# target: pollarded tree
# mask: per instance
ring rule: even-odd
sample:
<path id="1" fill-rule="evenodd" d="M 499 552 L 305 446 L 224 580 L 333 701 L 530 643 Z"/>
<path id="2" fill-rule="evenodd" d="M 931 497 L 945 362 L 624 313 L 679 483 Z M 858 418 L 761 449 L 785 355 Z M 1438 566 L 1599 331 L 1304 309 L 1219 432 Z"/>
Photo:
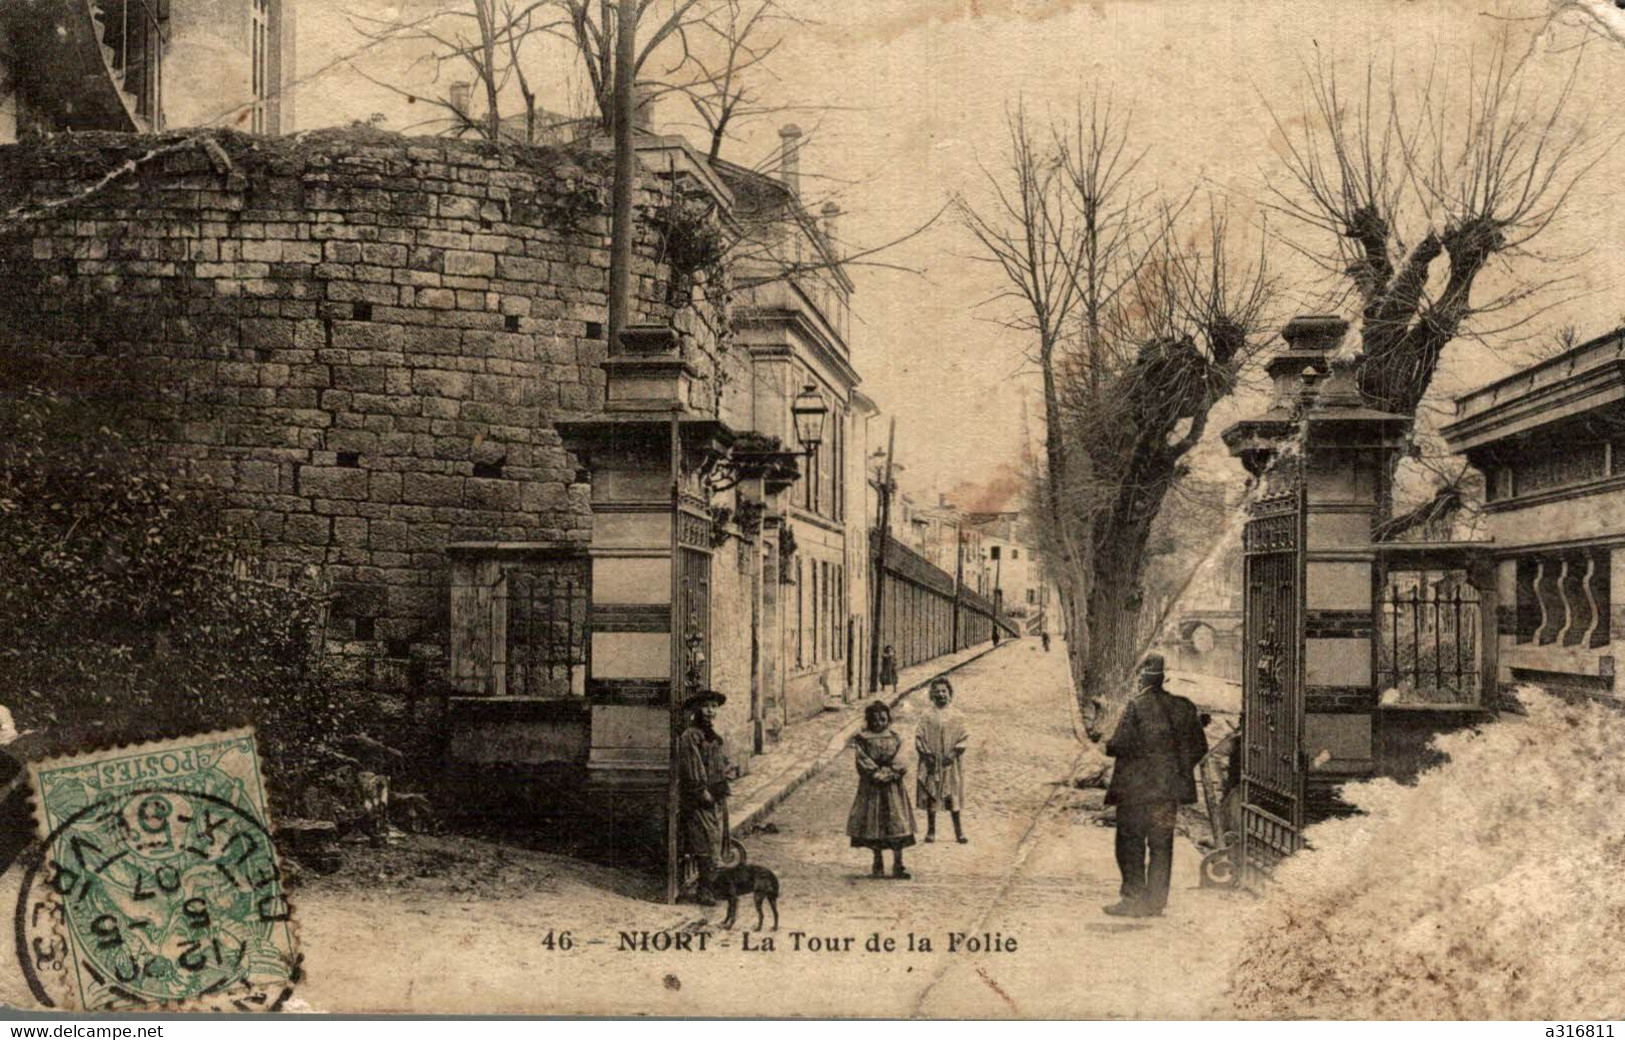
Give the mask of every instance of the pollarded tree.
<path id="1" fill-rule="evenodd" d="M 1239 263 L 1222 206 L 1214 205 L 1205 226 L 1194 230 L 1179 227 L 1184 201 L 1155 206 L 1135 178 L 1142 154 L 1130 146 L 1129 120 L 1099 100 L 1079 106 L 1077 119 L 1037 130 L 1019 105 L 1007 116 L 1009 151 L 1000 169 L 987 171 L 992 202 L 979 207 L 961 197 L 956 206 L 983 259 L 1000 274 L 993 318 L 1023 336 L 1024 352 L 1043 377 L 1047 463 L 1039 481 L 1050 570 L 1061 596 L 1076 691 L 1085 703 L 1120 698 L 1140 643 L 1146 541 L 1162 504 L 1185 472 L 1185 458 L 1203 436 L 1211 407 L 1230 390 L 1245 360 L 1260 343 L 1274 286 L 1261 250 L 1254 262 Z"/>
<path id="2" fill-rule="evenodd" d="M 1085 461 L 1074 493 L 1089 560 L 1085 610 L 1090 639 L 1084 659 L 1083 689 L 1112 708 L 1130 693 L 1129 677 L 1157 624 L 1146 616 L 1144 582 L 1149 540 L 1157 518 L 1189 473 L 1188 457 L 1204 437 L 1213 405 L 1233 391 L 1245 364 L 1267 340 L 1277 288 L 1261 242 L 1252 254 L 1231 227 L 1221 204 L 1212 205 L 1205 222 L 1193 230 L 1167 219 L 1154 252 L 1104 316 L 1095 351 L 1070 355 L 1062 369 L 1061 419 L 1068 439 Z M 1110 719 L 1096 719 L 1097 728 L 1108 728 Z"/>
<path id="3" fill-rule="evenodd" d="M 1564 282 L 1531 247 L 1560 217 L 1576 186 L 1602 155 L 1591 144 L 1586 121 L 1571 110 L 1579 69 L 1578 57 L 1553 81 L 1530 52 L 1519 58 L 1508 34 L 1503 34 L 1488 55 L 1475 56 L 1465 70 L 1465 84 L 1453 88 L 1446 71 L 1435 66 L 1409 76 L 1368 66 L 1362 89 L 1350 94 L 1324 62 L 1309 69 L 1300 129 L 1293 131 L 1276 116 L 1289 183 L 1275 190 L 1274 206 L 1307 231 L 1293 245 L 1331 274 L 1359 312 L 1360 390 L 1372 407 L 1412 415 L 1421 407 L 1448 345 L 1465 335 L 1482 339 L 1509 333 L 1551 303 L 1548 291 Z"/>

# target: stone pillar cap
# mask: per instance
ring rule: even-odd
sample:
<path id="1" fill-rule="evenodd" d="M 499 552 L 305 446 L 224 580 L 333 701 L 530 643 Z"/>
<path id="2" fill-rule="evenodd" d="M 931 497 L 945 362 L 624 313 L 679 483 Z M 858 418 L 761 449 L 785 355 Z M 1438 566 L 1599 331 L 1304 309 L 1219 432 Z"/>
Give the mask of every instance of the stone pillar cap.
<path id="1" fill-rule="evenodd" d="M 1336 349 L 1349 328 L 1349 322 L 1337 315 L 1301 315 L 1288 322 L 1281 332 L 1282 338 L 1287 342 L 1290 352 L 1309 351 L 1326 352 Z"/>

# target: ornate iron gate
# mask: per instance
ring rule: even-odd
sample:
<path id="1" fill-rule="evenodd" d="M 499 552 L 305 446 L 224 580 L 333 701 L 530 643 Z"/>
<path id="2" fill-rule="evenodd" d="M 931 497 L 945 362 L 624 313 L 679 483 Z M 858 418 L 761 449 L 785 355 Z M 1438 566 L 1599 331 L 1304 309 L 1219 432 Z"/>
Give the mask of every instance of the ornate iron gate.
<path id="1" fill-rule="evenodd" d="M 1299 465 L 1287 459 L 1266 475 L 1266 488 L 1252 506 L 1244 532 L 1244 623 L 1242 773 L 1242 819 L 1240 881 L 1243 887 L 1256 889 L 1281 859 L 1300 848 L 1303 823 L 1304 772 L 1301 749 L 1304 714 L 1303 651 L 1304 590 L 1303 573 L 1304 522 L 1304 488 Z"/>
<path id="2" fill-rule="evenodd" d="M 684 545 L 679 551 L 679 559 L 681 588 L 674 631 L 680 647 L 682 668 L 678 679 L 682 698 L 710 686 L 710 571 L 711 557 L 709 552 Z"/>

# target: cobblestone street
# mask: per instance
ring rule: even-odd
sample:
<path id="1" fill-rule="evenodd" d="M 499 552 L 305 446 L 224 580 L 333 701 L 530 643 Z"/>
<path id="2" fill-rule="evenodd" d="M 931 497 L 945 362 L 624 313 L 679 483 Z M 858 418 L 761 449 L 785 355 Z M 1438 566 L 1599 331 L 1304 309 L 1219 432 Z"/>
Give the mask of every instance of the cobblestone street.
<path id="1" fill-rule="evenodd" d="M 1123 922 L 1100 913 L 1117 895 L 1111 830 L 1093 823 L 1101 792 L 1075 790 L 1066 782 L 1081 752 L 1068 722 L 1065 652 L 1030 639 L 1008 644 L 954 672 L 953 679 L 972 738 L 967 756 L 967 845 L 954 844 L 946 818 L 939 825 L 950 839 L 908 850 L 912 881 L 870 879 L 868 851 L 850 848 L 843 828 L 856 783 L 848 751 L 766 817 L 767 830 L 746 836 L 752 862 L 771 867 L 782 879 L 782 925 L 778 933 L 718 929 L 724 911 L 651 903 L 636 883 L 605 869 L 557 862 L 532 894 L 413 899 L 410 889 L 358 895 L 314 888 L 298 912 L 311 972 L 304 994 L 314 1008 L 538 1010 L 595 1013 L 1016 1017 L 1198 1017 L 1219 1011 L 1236 907 L 1229 894 L 1196 889 L 1198 852 L 1182 837 L 1176 851 L 1174 897 L 1165 918 Z M 327 950 L 356 950 L 367 940 L 409 970 L 380 975 L 366 962 L 333 960 Z M 924 692 L 905 698 L 895 724 L 909 749 Z M 649 933 L 652 945 L 687 944 L 691 949 L 622 950 L 621 932 Z M 875 935 L 895 943 L 895 953 L 864 951 Z M 563 931 L 571 932 L 571 950 L 556 948 Z M 754 913 L 741 908 L 741 924 L 754 925 Z M 510 857 L 555 858 L 516 850 Z"/>

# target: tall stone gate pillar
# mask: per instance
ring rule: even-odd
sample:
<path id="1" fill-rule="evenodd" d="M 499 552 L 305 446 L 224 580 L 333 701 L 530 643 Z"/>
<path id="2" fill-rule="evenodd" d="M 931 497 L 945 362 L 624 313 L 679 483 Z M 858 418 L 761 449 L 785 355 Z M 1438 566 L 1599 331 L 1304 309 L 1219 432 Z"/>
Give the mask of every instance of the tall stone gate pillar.
<path id="1" fill-rule="evenodd" d="M 1372 532 L 1390 498 L 1389 475 L 1394 454 L 1402 449 L 1411 422 L 1407 417 L 1365 408 L 1357 389 L 1354 358 L 1340 350 L 1349 323 L 1332 316 L 1302 316 L 1291 321 L 1282 332 L 1287 345 L 1266 365 L 1275 387 L 1273 405 L 1264 415 L 1235 424 L 1223 436 L 1229 448 L 1258 479 L 1279 481 L 1281 468 L 1293 469 L 1302 493 L 1302 620 L 1295 649 L 1302 668 L 1293 695 L 1302 697 L 1301 769 L 1310 785 L 1305 794 L 1313 814 L 1317 784 L 1373 771 L 1373 716 L 1378 704 L 1375 684 L 1377 561 Z"/>

